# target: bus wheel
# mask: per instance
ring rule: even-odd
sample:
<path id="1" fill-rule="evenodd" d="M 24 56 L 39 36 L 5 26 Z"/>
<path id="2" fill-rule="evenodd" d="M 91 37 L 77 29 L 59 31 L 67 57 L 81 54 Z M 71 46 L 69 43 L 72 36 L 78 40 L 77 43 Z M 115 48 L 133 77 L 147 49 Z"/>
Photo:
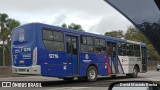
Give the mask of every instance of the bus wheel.
<path id="1" fill-rule="evenodd" d="M 78 81 L 84 81 L 85 79 L 85 77 L 78 77 Z"/>
<path id="2" fill-rule="evenodd" d="M 97 79 L 97 70 L 94 66 L 90 66 L 87 71 L 87 73 L 86 80 L 89 81 L 96 81 Z"/>
<path id="3" fill-rule="evenodd" d="M 71 81 L 75 78 L 73 77 L 71 77 L 69 78 L 63 78 L 63 80 L 67 81 Z"/>
<path id="4" fill-rule="evenodd" d="M 112 78 L 116 77 L 116 75 L 111 75 Z"/>
<path id="5" fill-rule="evenodd" d="M 132 77 L 135 78 L 138 76 L 138 68 L 136 66 L 133 70 L 133 72 Z"/>

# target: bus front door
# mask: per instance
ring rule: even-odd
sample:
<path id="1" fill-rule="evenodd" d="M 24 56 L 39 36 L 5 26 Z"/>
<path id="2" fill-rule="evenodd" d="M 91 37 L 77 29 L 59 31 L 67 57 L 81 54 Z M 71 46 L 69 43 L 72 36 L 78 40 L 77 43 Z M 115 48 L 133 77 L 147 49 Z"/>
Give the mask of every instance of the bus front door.
<path id="1" fill-rule="evenodd" d="M 69 68 L 68 74 L 72 76 L 78 75 L 78 37 L 76 36 L 68 36 L 70 35 L 66 36 L 66 44 L 67 54 L 68 66 L 68 70 Z"/>
<path id="2" fill-rule="evenodd" d="M 142 47 L 142 72 L 145 72 L 143 73 L 147 72 L 147 54 L 146 47 Z"/>
<path id="3" fill-rule="evenodd" d="M 115 74 L 117 73 L 117 60 L 116 47 L 116 43 L 114 42 L 107 42 L 108 50 L 108 74 L 112 74 L 110 75 Z"/>

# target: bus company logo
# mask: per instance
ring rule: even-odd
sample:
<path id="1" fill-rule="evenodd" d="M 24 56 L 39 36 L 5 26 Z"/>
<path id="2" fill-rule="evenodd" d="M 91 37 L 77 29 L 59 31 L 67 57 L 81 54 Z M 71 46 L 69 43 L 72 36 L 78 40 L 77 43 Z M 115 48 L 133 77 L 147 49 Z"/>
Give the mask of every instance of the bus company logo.
<path id="1" fill-rule="evenodd" d="M 122 59 L 122 62 L 125 62 L 126 60 L 127 59 Z"/>
<path id="2" fill-rule="evenodd" d="M 84 63 L 90 63 L 92 61 L 90 60 L 83 60 Z"/>
<path id="3" fill-rule="evenodd" d="M 19 63 L 22 63 L 20 64 L 24 63 L 24 60 L 20 60 Z"/>
<path id="4" fill-rule="evenodd" d="M 85 59 L 89 59 L 89 57 L 87 53 L 85 56 Z"/>
<path id="5" fill-rule="evenodd" d="M 2 87 L 11 87 L 11 82 L 2 82 Z"/>
<path id="6" fill-rule="evenodd" d="M 19 30 L 19 42 L 23 42 L 24 40 L 24 30 L 22 29 L 23 30 Z"/>

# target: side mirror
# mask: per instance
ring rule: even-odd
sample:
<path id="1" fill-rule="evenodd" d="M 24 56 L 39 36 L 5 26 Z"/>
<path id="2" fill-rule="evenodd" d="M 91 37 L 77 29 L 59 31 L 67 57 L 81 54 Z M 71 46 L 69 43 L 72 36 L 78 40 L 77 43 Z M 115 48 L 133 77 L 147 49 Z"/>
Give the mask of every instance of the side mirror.
<path id="1" fill-rule="evenodd" d="M 159 84 L 151 82 L 152 81 L 123 81 L 121 82 L 117 82 L 111 83 L 108 90 L 159 90 L 160 88 Z"/>

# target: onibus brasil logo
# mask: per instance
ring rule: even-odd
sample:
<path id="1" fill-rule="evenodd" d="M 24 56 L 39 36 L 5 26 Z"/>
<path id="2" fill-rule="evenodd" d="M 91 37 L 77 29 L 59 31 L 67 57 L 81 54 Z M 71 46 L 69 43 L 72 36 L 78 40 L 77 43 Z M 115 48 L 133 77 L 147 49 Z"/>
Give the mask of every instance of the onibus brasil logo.
<path id="1" fill-rule="evenodd" d="M 41 83 L 35 82 L 2 82 L 1 87 L 21 87 L 19 88 L 24 87 L 28 87 L 26 88 L 35 87 L 42 87 Z"/>

